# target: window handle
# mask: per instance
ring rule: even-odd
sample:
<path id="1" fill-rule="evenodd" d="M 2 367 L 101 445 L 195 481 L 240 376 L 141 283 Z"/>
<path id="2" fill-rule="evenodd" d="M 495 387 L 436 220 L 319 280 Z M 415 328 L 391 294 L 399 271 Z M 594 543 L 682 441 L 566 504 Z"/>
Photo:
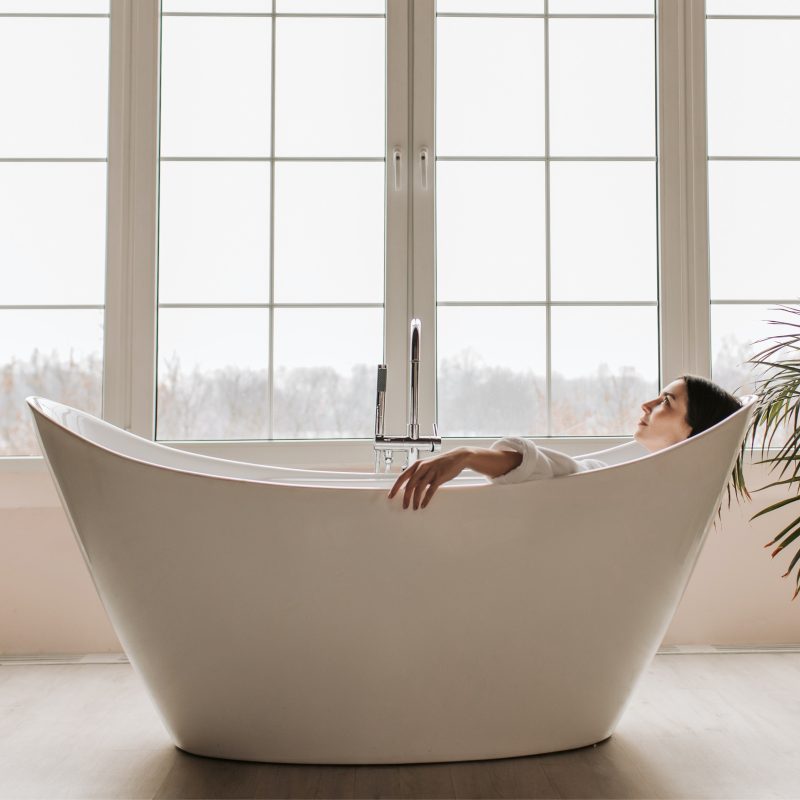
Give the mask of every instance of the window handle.
<path id="1" fill-rule="evenodd" d="M 427 191 L 428 185 L 428 158 L 429 152 L 427 147 L 422 147 L 420 150 L 420 162 L 422 186 L 423 190 Z"/>
<path id="2" fill-rule="evenodd" d="M 401 149 L 398 145 L 393 148 L 394 176 L 394 187 L 395 191 L 400 191 L 401 171 Z"/>

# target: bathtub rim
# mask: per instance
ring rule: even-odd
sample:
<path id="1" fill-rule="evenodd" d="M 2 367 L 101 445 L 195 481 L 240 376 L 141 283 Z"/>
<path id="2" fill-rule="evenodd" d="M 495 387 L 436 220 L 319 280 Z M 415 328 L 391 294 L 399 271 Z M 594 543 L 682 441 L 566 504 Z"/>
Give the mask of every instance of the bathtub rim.
<path id="1" fill-rule="evenodd" d="M 339 491 L 348 489 L 359 490 L 385 491 L 385 485 L 368 485 L 366 477 L 388 474 L 394 475 L 395 480 L 401 473 L 383 473 L 349 472 L 330 470 L 313 470 L 272 465 L 228 459 L 172 448 L 159 442 L 150 440 L 128 431 L 88 412 L 42 396 L 32 395 L 25 398 L 32 413 L 38 413 L 66 433 L 90 445 L 111 455 L 147 466 L 197 477 L 269 485 L 292 489 L 314 489 Z M 334 486 L 321 484 L 286 482 L 279 477 L 255 478 L 196 471 L 141 458 L 98 442 L 65 425 L 48 412 L 42 402 L 62 407 L 142 441 L 147 446 L 157 450 L 163 449 L 171 453 L 178 453 L 207 463 L 232 464 L 244 466 L 277 470 L 286 473 L 286 480 L 300 481 L 310 473 L 335 481 L 342 481 L 341 485 Z M 751 407 L 758 401 L 758 396 L 751 394 L 738 397 L 742 406 L 731 414 L 700 433 L 657 451 L 648 453 L 622 462 L 590 470 L 559 476 L 550 480 L 586 477 L 663 455 L 700 440 L 736 418 L 741 414 L 749 414 Z M 506 484 L 494 484 L 487 476 L 485 481 L 463 485 L 443 484 L 440 489 L 454 490 L 477 489 L 493 486 L 519 486 L 529 482 Z M 612 447 L 580 454 L 578 458 L 596 457 L 603 453 L 630 446 L 636 440 L 631 437 L 629 441 Z M 347 484 L 346 477 L 365 477 L 363 486 Z M 36 424 L 35 429 L 42 453 L 49 466 L 49 461 Z"/>

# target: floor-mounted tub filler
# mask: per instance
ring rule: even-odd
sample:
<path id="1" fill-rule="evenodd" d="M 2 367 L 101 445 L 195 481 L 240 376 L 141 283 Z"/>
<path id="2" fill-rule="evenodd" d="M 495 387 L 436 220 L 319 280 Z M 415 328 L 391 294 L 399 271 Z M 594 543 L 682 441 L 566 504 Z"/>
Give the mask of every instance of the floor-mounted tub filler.
<path id="1" fill-rule="evenodd" d="M 365 764 L 470 760 L 537 754 L 589 745 L 610 737 L 665 633 L 691 575 L 745 433 L 755 399 L 749 396 L 736 414 L 691 439 L 645 457 L 636 441 L 594 455 L 613 464 L 607 468 L 541 481 L 498 486 L 470 471 L 440 489 L 428 509 L 402 510 L 402 496 L 386 499 L 395 475 L 284 469 L 196 455 L 145 440 L 79 410 L 39 397 L 29 397 L 42 449 L 103 605 L 136 673 L 141 677 L 177 747 L 194 754 L 232 759 L 294 763 Z"/>

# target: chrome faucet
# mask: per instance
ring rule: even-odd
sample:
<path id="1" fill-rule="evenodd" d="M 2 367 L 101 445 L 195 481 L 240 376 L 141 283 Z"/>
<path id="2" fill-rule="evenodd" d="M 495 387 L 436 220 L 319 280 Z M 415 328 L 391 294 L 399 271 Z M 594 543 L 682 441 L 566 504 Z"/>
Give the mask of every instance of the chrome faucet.
<path id="1" fill-rule="evenodd" d="M 419 437 L 418 411 L 421 321 L 415 317 L 411 322 L 410 331 L 410 419 L 406 437 L 384 436 L 384 414 L 387 368 L 385 364 L 378 365 L 375 435 L 374 443 L 376 472 L 389 471 L 392 463 L 394 450 L 403 450 L 406 454 L 405 468 L 418 459 L 420 450 L 433 452 L 441 450 L 441 439 L 438 435 L 437 423 L 433 423 L 433 436 Z"/>

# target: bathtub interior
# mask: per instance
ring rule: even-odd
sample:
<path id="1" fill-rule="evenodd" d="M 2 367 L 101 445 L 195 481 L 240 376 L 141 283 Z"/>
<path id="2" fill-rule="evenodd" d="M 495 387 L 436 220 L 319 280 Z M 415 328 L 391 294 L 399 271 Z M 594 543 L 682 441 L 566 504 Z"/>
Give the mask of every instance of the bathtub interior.
<path id="1" fill-rule="evenodd" d="M 314 470 L 266 465 L 237 461 L 183 451 L 136 435 L 88 413 L 67 405 L 42 397 L 33 396 L 26 398 L 29 406 L 68 431 L 98 446 L 128 458 L 166 468 L 200 474 L 289 485 L 375 489 L 388 490 L 397 478 L 397 472 L 380 474 L 371 471 L 359 472 L 338 470 Z M 580 455 L 601 460 L 611 467 L 653 455 L 637 442 L 633 439 L 622 444 Z M 491 481 L 483 474 L 467 469 L 447 484 L 461 486 L 487 485 Z M 749 396 L 742 399 L 744 408 L 735 414 L 746 413 L 746 406 L 756 398 Z M 717 426 L 699 435 L 709 435 Z M 683 442 L 672 447 L 683 446 Z"/>

